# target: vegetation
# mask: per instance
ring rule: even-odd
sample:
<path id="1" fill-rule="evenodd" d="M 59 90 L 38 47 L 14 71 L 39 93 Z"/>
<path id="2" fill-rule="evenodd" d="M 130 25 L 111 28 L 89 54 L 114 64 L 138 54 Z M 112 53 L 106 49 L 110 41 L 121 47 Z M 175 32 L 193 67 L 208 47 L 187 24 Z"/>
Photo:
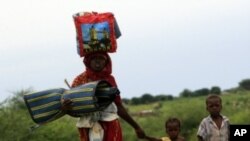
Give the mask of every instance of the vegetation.
<path id="1" fill-rule="evenodd" d="M 182 92 L 185 92 L 187 96 L 173 97 L 162 95 L 152 97 L 149 93 L 142 96 L 143 100 L 139 98 L 136 99 L 146 104 L 131 104 L 132 98 L 131 100 L 127 99 L 126 103 L 126 107 L 135 120 L 138 122 L 148 135 L 156 137 L 160 137 L 165 136 L 164 124 L 166 119 L 170 117 L 178 117 L 182 123 L 182 130 L 181 134 L 188 140 L 192 141 L 196 140 L 196 136 L 197 128 L 202 118 L 206 117 L 208 113 L 206 112 L 205 105 L 205 95 L 197 96 L 188 96 L 194 93 L 187 89 Z M 75 126 L 76 119 L 66 115 L 64 117 L 35 129 L 29 128 L 34 125 L 35 125 L 30 116 L 24 103 L 22 98 L 23 94 L 33 91 L 29 89 L 27 90 L 23 90 L 16 92 L 14 97 L 6 100 L 0 104 L 0 141 L 56 141 L 60 140 L 65 141 L 78 141 L 78 132 Z M 210 90 L 220 92 L 223 100 L 223 109 L 222 113 L 228 117 L 232 124 L 250 124 L 250 117 L 249 119 L 250 111 L 250 91 L 240 87 L 233 88 L 223 92 L 220 91 L 219 87 L 211 88 Z M 122 124 L 124 141 L 138 141 L 133 129 L 120 118 Z M 141 112 L 146 110 L 152 112 L 145 114 Z M 207 89 L 199 89 L 202 90 L 207 91 Z M 149 99 L 155 99 L 152 101 Z"/>
<path id="2" fill-rule="evenodd" d="M 196 140 L 196 134 L 198 126 L 201 120 L 208 115 L 205 106 L 205 96 L 199 96 L 201 97 L 179 98 L 174 99 L 176 100 L 162 102 L 161 101 L 162 105 L 159 109 L 155 109 L 157 114 L 148 115 L 142 116 L 138 115 L 133 117 L 140 123 L 140 125 L 144 128 L 146 133 L 152 136 L 159 137 L 165 136 L 164 124 L 167 118 L 172 117 L 177 117 L 181 120 L 182 124 L 182 135 L 187 138 L 187 140 L 193 141 Z M 222 114 L 227 116 L 232 124 L 250 124 L 250 118 L 249 120 L 250 111 L 249 106 L 250 108 L 250 91 L 243 91 L 239 93 L 222 94 L 223 104 L 223 109 Z M 144 105 L 133 105 L 127 106 L 131 113 L 134 113 L 155 107 L 156 103 Z M 123 128 L 125 129 L 125 135 L 127 137 L 131 139 L 128 141 L 136 141 L 136 137 L 133 134 L 133 129 L 126 124 L 123 124 Z"/>
<path id="3" fill-rule="evenodd" d="M 250 79 L 245 79 L 240 82 L 239 83 L 239 87 L 244 88 L 242 89 L 250 90 Z"/>

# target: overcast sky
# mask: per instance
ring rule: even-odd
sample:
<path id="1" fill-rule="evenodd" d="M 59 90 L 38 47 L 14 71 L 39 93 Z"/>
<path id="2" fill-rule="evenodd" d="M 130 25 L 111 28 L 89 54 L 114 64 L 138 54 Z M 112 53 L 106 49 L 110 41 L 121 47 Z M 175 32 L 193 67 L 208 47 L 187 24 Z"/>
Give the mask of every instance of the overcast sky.
<path id="1" fill-rule="evenodd" d="M 250 25 L 250 0 L 122 0 L 41 0 L 9 0 L 1 2 L 0 9 L 0 101 L 4 100 L 14 92 L 32 87 L 35 90 L 39 91 L 51 88 L 67 87 L 64 83 L 65 78 L 71 83 L 74 77 L 84 70 L 84 66 L 81 59 L 78 55 L 76 49 L 76 43 L 75 39 L 76 35 L 72 15 L 78 12 L 86 11 L 107 12 L 113 12 L 117 20 L 123 35 L 117 40 L 118 46 L 117 52 L 110 54 L 113 62 L 113 74 L 115 77 L 123 98 L 138 97 L 145 93 L 149 93 L 153 95 L 164 94 L 170 94 L 178 96 L 181 91 L 186 88 L 192 90 L 203 88 L 210 88 L 216 86 L 226 89 L 238 86 L 238 82 L 246 78 L 250 78 Z"/>

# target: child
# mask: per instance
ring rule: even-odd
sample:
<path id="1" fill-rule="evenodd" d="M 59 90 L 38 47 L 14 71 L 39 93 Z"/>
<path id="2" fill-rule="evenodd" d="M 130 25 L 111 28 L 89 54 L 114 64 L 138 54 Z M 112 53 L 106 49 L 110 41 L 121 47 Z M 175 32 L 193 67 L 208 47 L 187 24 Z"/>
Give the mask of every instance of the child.
<path id="1" fill-rule="evenodd" d="M 218 95 L 212 94 L 206 98 L 206 108 L 210 115 L 202 120 L 199 126 L 199 128 L 197 133 L 197 137 L 199 141 L 228 141 L 229 139 L 229 119 L 226 117 L 220 114 L 220 113 L 222 109 L 222 100 Z"/>
<path id="2" fill-rule="evenodd" d="M 181 127 L 181 124 L 179 119 L 175 118 L 170 118 L 166 121 L 165 125 L 166 133 L 167 133 L 169 137 L 163 137 L 160 139 L 155 139 L 157 138 L 147 136 L 146 139 L 150 141 L 184 141 L 185 139 L 181 136 L 179 135 Z"/>
<path id="3" fill-rule="evenodd" d="M 102 126 L 98 126 L 103 129 L 103 135 L 102 139 L 97 140 L 100 141 L 122 141 L 122 130 L 120 124 L 118 120 L 118 115 L 131 125 L 134 128 L 138 138 L 144 138 L 145 136 L 144 132 L 141 128 L 132 118 L 127 112 L 123 106 L 121 100 L 120 95 L 117 95 L 115 99 L 114 103 L 110 104 L 102 113 L 101 111 L 101 119 L 97 122 Z M 117 86 L 114 78 L 111 74 L 112 72 L 112 65 L 111 60 L 109 56 L 106 52 L 92 52 L 94 53 L 87 54 L 84 59 L 84 63 L 86 67 L 86 71 L 85 71 L 75 78 L 73 82 L 72 87 L 75 87 L 92 81 L 99 80 L 104 80 L 108 81 L 111 85 L 116 87 Z M 79 129 L 80 139 L 82 141 L 88 141 L 93 140 L 89 134 L 91 127 L 86 127 L 85 125 L 85 121 L 86 117 L 80 117 L 80 118 L 77 123 L 78 131 Z"/>

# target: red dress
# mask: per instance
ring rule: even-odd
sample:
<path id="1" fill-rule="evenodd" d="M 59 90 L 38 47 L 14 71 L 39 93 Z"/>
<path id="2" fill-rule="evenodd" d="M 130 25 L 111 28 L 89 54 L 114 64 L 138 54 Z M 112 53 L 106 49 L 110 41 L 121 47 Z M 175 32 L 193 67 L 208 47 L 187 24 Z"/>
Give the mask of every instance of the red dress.
<path id="1" fill-rule="evenodd" d="M 84 63 L 86 67 L 86 71 L 77 76 L 74 80 L 72 84 L 72 87 L 74 87 L 93 81 L 100 80 L 104 80 L 108 81 L 111 85 L 116 86 L 117 86 L 114 77 L 111 75 L 112 71 L 112 65 L 111 60 L 107 53 L 96 53 L 88 55 L 84 58 Z M 116 119 L 112 121 L 99 121 L 104 131 L 104 134 L 103 141 L 122 141 L 122 132 L 120 124 L 121 123 L 117 120 L 119 119 Z M 89 64 L 91 57 L 92 57 L 96 54 L 100 55 L 104 55 L 108 60 L 107 64 L 104 69 L 100 72 L 94 72 L 89 69 Z M 80 140 L 83 141 L 89 141 L 89 137 L 88 133 L 89 129 L 87 128 L 78 128 L 78 129 L 80 136 Z M 121 103 L 121 99 L 119 95 L 118 95 L 115 100 L 115 103 Z"/>

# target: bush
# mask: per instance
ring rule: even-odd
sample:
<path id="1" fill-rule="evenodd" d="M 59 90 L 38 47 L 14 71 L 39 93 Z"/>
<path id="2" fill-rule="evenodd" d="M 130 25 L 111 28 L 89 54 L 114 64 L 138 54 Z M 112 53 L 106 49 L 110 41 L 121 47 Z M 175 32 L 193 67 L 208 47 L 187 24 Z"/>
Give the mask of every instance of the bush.
<path id="1" fill-rule="evenodd" d="M 76 122 L 74 118 L 66 116 L 62 117 L 62 118 L 52 122 L 44 125 L 40 127 L 33 131 L 30 127 L 34 125 L 36 125 L 32 120 L 26 107 L 24 103 L 23 96 L 25 94 L 31 92 L 31 91 L 32 90 L 28 89 L 26 90 L 22 90 L 18 92 L 15 92 L 13 97 L 8 99 L 3 103 L 0 106 L 0 124 L 1 122 L 0 129 L 0 140 L 3 141 L 57 141 L 61 140 L 63 141 L 74 140 L 78 140 L 78 134 L 75 125 Z"/>
<path id="2" fill-rule="evenodd" d="M 246 79 L 242 80 L 240 83 L 239 81 L 239 85 L 242 89 L 243 88 L 247 90 L 250 90 L 250 79 Z"/>

